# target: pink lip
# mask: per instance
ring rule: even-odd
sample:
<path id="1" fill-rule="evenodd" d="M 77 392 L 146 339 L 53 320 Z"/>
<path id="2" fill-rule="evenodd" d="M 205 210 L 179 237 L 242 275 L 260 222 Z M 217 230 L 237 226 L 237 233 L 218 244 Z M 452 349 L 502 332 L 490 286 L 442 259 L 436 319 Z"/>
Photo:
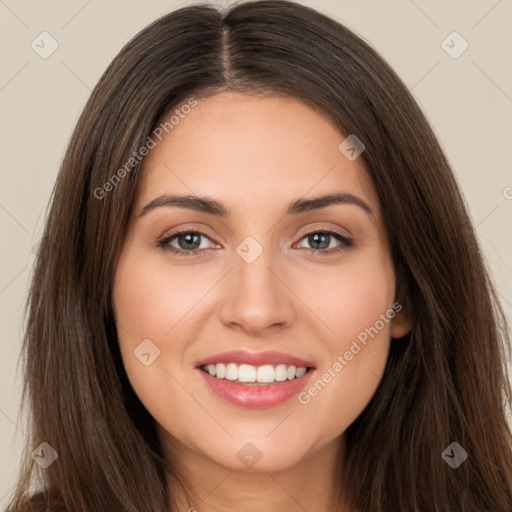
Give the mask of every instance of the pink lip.
<path id="1" fill-rule="evenodd" d="M 277 351 L 251 352 L 244 350 L 237 350 L 220 353 L 204 359 L 197 363 L 195 367 L 199 367 L 211 364 L 224 363 L 248 364 L 255 366 L 285 364 L 289 366 L 293 365 L 297 367 L 315 367 L 313 363 L 285 353 Z"/>
<path id="2" fill-rule="evenodd" d="M 281 382 L 277 382 L 266 385 L 260 385 L 252 383 L 238 383 L 224 379 L 219 379 L 200 369 L 196 369 L 205 381 L 211 391 L 223 400 L 240 407 L 260 409 L 272 407 L 280 404 L 288 400 L 299 393 L 307 384 L 316 372 L 314 369 L 309 370 L 301 377 Z"/>

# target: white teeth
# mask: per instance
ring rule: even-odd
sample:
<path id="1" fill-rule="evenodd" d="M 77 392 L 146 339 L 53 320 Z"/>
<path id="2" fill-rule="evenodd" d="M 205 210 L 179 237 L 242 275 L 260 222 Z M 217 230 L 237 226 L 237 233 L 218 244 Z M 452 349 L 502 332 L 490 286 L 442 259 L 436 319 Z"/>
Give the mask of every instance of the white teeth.
<path id="1" fill-rule="evenodd" d="M 265 365 L 257 368 L 257 376 L 256 378 L 257 382 L 263 383 L 267 383 L 274 382 L 274 367 L 271 365 Z"/>
<path id="2" fill-rule="evenodd" d="M 301 368 L 297 368 L 296 375 L 296 377 L 300 377 L 304 375 L 306 372 L 306 368 L 302 367 Z"/>
<path id="3" fill-rule="evenodd" d="M 214 377 L 215 375 L 219 378 L 225 378 L 226 374 L 226 365 L 221 363 L 212 366 L 216 367 L 216 373 L 214 373 Z"/>
<path id="4" fill-rule="evenodd" d="M 238 367 L 239 366 L 234 363 L 228 363 L 226 367 L 226 372 L 225 379 L 234 381 L 238 379 Z"/>
<path id="5" fill-rule="evenodd" d="M 289 366 L 287 370 L 287 379 L 290 380 L 296 377 L 296 367 L 292 365 L 293 366 Z"/>
<path id="6" fill-rule="evenodd" d="M 307 367 L 298 367 L 291 365 L 279 364 L 275 366 L 271 365 L 256 366 L 245 364 L 238 365 L 234 363 L 227 364 L 219 363 L 217 364 L 210 364 L 201 368 L 216 378 L 249 383 L 264 383 L 281 382 L 301 377 L 306 373 Z"/>
<path id="7" fill-rule="evenodd" d="M 238 368 L 238 380 L 241 382 L 255 382 L 256 380 L 256 367 L 249 365 L 245 364 L 241 364 Z"/>
<path id="8" fill-rule="evenodd" d="M 276 381 L 281 382 L 287 380 L 287 366 L 283 364 L 280 364 L 276 366 L 275 371 L 275 379 Z"/>

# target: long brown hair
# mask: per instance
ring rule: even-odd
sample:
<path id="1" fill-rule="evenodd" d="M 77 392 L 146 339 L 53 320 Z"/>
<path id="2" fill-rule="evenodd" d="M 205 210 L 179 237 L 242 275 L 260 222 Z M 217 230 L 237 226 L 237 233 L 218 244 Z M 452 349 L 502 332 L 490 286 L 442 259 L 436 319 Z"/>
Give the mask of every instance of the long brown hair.
<path id="1" fill-rule="evenodd" d="M 74 130 L 57 179 L 27 303 L 27 325 L 23 348 L 24 396 L 29 414 L 30 435 L 10 511 L 27 511 L 31 486 L 39 490 L 39 510 L 95 511 L 136 512 L 165 512 L 173 501 L 173 486 L 168 487 L 166 477 L 182 486 L 172 460 L 164 460 L 152 419 L 130 386 L 121 361 L 111 300 L 112 276 L 124 237 L 141 163 L 134 159 L 163 115 L 183 101 L 227 90 L 253 94 L 281 94 L 301 99 L 331 117 L 342 134 L 356 134 L 366 147 L 362 159 L 379 195 L 397 276 L 397 295 L 414 320 L 412 333 L 392 342 L 385 373 L 371 402 L 346 432 L 347 448 L 336 476 L 350 507 L 365 512 L 511 511 L 512 507 L 512 439 L 507 417 L 512 398 L 506 367 L 510 346 L 509 331 L 453 173 L 425 117 L 398 76 L 376 52 L 344 26 L 310 8 L 288 1 L 271 0 L 237 4 L 224 11 L 204 4 L 182 8 L 160 18 L 135 36 L 121 51 L 98 82 Z M 57 451 L 58 459 L 45 470 L 33 461 L 30 453 L 44 441 Z M 454 441 L 468 453 L 468 459 L 455 470 L 440 455 Z"/>

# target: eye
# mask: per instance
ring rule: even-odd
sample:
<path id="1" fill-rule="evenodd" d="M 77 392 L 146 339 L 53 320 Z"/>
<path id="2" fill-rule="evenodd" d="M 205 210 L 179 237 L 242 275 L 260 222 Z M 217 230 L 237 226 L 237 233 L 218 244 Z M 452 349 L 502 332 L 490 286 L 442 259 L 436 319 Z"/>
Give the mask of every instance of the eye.
<path id="1" fill-rule="evenodd" d="M 181 256 L 192 256 L 197 255 L 198 251 L 209 248 L 213 242 L 205 234 L 198 231 L 187 230 L 175 233 L 167 236 L 158 242 L 158 247 Z M 203 243 L 204 239 L 209 240 L 211 243 Z"/>
<path id="2" fill-rule="evenodd" d="M 316 254 L 324 255 L 328 255 L 339 252 L 353 246 L 353 241 L 349 239 L 337 232 L 329 230 L 316 230 L 305 235 L 301 240 L 305 240 L 312 247 L 304 247 L 304 249 L 308 249 Z M 337 241 L 339 245 L 335 245 Z M 303 246 L 297 245 L 299 247 Z"/>

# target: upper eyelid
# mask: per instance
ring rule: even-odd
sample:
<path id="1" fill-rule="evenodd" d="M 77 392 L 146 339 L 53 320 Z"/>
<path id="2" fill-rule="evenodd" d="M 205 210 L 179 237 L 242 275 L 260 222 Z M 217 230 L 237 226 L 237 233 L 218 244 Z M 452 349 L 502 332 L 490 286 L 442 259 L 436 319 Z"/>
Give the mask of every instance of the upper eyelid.
<path id="1" fill-rule="evenodd" d="M 313 228 L 305 231 L 298 235 L 300 237 L 299 240 L 303 238 L 308 235 L 320 232 L 321 233 L 327 233 L 336 234 L 345 239 L 349 239 L 350 237 L 341 233 L 341 232 L 333 228 L 325 228 L 319 227 L 321 228 Z"/>

